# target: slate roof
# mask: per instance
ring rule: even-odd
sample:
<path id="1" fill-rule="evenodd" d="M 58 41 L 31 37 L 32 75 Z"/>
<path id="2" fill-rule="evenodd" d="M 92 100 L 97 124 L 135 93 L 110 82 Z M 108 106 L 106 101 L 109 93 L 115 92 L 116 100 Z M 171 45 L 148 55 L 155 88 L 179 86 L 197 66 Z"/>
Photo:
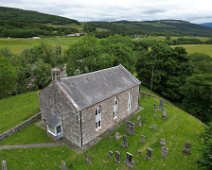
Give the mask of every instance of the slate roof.
<path id="1" fill-rule="evenodd" d="M 114 95 L 118 94 L 135 86 L 140 84 L 140 81 L 133 76 L 128 70 L 121 65 L 118 65 L 118 66 L 98 71 L 80 75 L 64 78 L 61 79 L 57 84 L 59 87 L 65 94 L 76 108 L 78 110 L 82 110 L 89 107 L 110 97 Z"/>

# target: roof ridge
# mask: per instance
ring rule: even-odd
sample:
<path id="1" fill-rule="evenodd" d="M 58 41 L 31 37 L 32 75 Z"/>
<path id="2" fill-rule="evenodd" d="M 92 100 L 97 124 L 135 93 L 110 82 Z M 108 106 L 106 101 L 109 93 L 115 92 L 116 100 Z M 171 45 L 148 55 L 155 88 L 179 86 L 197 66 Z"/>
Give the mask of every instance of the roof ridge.
<path id="1" fill-rule="evenodd" d="M 93 74 L 104 71 L 116 68 L 116 67 L 120 67 L 120 65 L 123 67 L 120 63 L 119 65 L 111 67 L 104 69 L 91 72 L 87 73 L 85 73 L 73 76 L 67 77 L 62 78 L 61 80 L 65 80 L 78 77 L 84 76 L 88 75 Z"/>

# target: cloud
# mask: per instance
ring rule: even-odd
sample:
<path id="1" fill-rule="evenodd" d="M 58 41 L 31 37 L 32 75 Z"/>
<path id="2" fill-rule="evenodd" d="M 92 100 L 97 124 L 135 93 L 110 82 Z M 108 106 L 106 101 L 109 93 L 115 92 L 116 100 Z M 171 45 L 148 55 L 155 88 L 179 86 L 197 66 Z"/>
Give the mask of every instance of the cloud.
<path id="1" fill-rule="evenodd" d="M 44 0 L 46 1 L 40 0 L 0 0 L 0 6 L 4 6 L 20 8 L 42 12 L 66 17 L 79 20 L 79 21 L 104 20 L 110 21 L 121 20 L 134 20 L 138 21 L 145 20 L 172 19 L 180 19 L 198 23 L 203 22 L 207 22 L 212 21 L 212 1 L 210 0 L 152 0 L 88 0 Z"/>

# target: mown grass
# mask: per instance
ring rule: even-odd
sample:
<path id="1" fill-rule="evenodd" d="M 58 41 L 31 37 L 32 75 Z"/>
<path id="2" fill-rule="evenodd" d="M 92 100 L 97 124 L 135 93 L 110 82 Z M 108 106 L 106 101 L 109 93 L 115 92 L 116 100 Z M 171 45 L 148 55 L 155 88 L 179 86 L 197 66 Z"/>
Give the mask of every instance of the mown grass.
<path id="1" fill-rule="evenodd" d="M 0 48 L 6 48 L 10 50 L 13 54 L 20 54 L 24 49 L 34 47 L 32 46 L 38 45 L 42 43 L 54 46 L 59 45 L 63 48 L 61 49 L 64 50 L 68 48 L 68 47 L 74 43 L 75 43 L 81 38 L 79 37 L 44 37 L 46 38 L 37 39 L 33 39 L 15 38 L 8 38 L 10 39 L 4 38 L 0 38 Z"/>
<path id="2" fill-rule="evenodd" d="M 65 146 L 61 146 L 59 147 L 51 147 L 41 148 L 25 149 L 5 150 L 4 151 L 0 150 L 0 160 L 7 160 L 8 169 L 11 170 L 61 170 L 61 160 L 63 160 L 68 163 L 72 161 L 76 158 L 77 154 L 69 149 L 69 148 Z"/>
<path id="3" fill-rule="evenodd" d="M 9 145 L 26 144 L 43 143 L 49 143 L 54 142 L 53 139 L 48 136 L 47 136 L 46 132 L 35 124 L 32 124 L 32 125 L 9 137 L 2 140 L 0 140 L 0 146 L 3 145 Z"/>
<path id="4" fill-rule="evenodd" d="M 39 107 L 38 92 L 30 92 L 32 93 L 28 93 L 20 95 L 14 97 L 10 97 L 5 99 L 0 100 L 0 133 L 1 133 L 13 127 L 32 116 L 35 114 L 39 112 Z"/>
<path id="5" fill-rule="evenodd" d="M 153 103 L 159 104 L 159 98 L 146 97 L 141 99 L 140 105 L 145 108 L 144 110 L 134 115 L 130 120 L 136 123 L 136 119 L 138 115 L 142 115 L 143 127 L 135 126 L 135 135 L 132 136 L 128 135 L 127 138 L 129 147 L 124 149 L 121 145 L 121 138 L 118 142 L 114 137 L 115 132 L 119 131 L 123 136 L 125 132 L 125 123 L 123 122 L 121 126 L 117 128 L 101 141 L 97 144 L 89 149 L 84 154 L 77 155 L 68 149 L 58 147 L 14 150 L 4 150 L 0 151 L 0 160 L 4 159 L 8 161 L 8 165 L 9 169 L 23 170 L 28 169 L 32 170 L 45 169 L 60 169 L 59 164 L 61 160 L 66 160 L 69 169 L 85 170 L 90 169 L 112 170 L 117 169 L 129 169 L 124 163 L 127 151 L 133 154 L 134 165 L 134 169 L 168 170 L 198 170 L 197 161 L 200 155 L 200 150 L 202 143 L 201 135 L 204 130 L 205 125 L 197 119 L 188 114 L 182 110 L 170 104 L 164 104 L 168 114 L 168 120 L 161 120 L 161 111 L 153 112 Z M 161 155 L 161 147 L 159 143 L 160 138 L 165 138 L 169 152 L 167 158 L 163 159 Z M 121 163 L 115 163 L 114 156 L 111 158 L 108 157 L 108 150 L 116 151 L 120 151 L 121 155 Z M 185 141 L 190 141 L 192 144 L 192 154 L 187 156 L 182 153 Z M 147 146 L 153 148 L 153 158 L 150 160 L 145 160 L 146 150 Z M 88 165 L 85 158 L 86 153 L 92 157 L 92 164 Z M 141 144 L 140 139 L 141 135 L 146 135 L 146 144 Z M 153 125 L 157 125 L 158 129 L 153 130 L 148 127 Z M 142 153 L 138 153 L 138 149 L 142 150 Z"/>
<path id="6" fill-rule="evenodd" d="M 212 57 L 212 44 L 198 44 L 196 45 L 176 45 L 184 48 L 185 48 L 187 52 L 191 54 L 194 53 L 202 53 L 208 55 Z M 175 47 L 177 46 L 172 46 Z"/>

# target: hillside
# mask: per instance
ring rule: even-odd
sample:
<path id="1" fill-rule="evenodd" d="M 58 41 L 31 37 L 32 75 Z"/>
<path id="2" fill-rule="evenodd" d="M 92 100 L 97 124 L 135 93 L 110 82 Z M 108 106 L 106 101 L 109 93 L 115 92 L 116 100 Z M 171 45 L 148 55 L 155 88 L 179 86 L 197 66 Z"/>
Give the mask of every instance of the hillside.
<path id="1" fill-rule="evenodd" d="M 48 35 L 62 35 L 74 33 L 79 31 L 78 28 L 80 24 L 78 21 L 71 19 L 54 15 L 45 14 L 33 11 L 24 10 L 20 9 L 3 7 L 0 7 L 0 37 L 4 37 L 25 38 L 30 38 L 35 36 Z"/>
<path id="2" fill-rule="evenodd" d="M 127 135 L 128 148 L 124 148 L 121 146 L 122 138 L 118 140 L 115 140 L 115 132 L 120 132 L 122 137 L 125 133 L 125 123 L 123 122 L 116 126 L 114 130 L 108 134 L 98 143 L 83 153 L 77 153 L 65 146 L 61 146 L 37 148 L 1 150 L 2 145 L 8 145 L 52 142 L 48 138 L 44 136 L 43 130 L 38 130 L 39 127 L 35 124 L 0 142 L 0 160 L 7 160 L 8 165 L 8 169 L 24 170 L 57 169 L 61 169 L 61 160 L 65 160 L 68 167 L 68 169 L 79 169 L 77 170 L 94 169 L 110 170 L 119 169 L 128 169 L 124 162 L 126 157 L 126 152 L 133 154 L 134 167 L 133 169 L 178 170 L 198 170 L 197 161 L 200 155 L 200 151 L 202 140 L 200 136 L 204 130 L 205 125 L 197 119 L 180 109 L 169 103 L 165 103 L 165 109 L 167 110 L 168 116 L 167 120 L 162 120 L 160 111 L 154 112 L 154 102 L 157 106 L 159 103 L 159 96 L 156 97 L 146 96 L 141 98 L 140 103 L 144 110 L 134 114 L 130 119 L 131 121 L 135 123 L 135 135 Z M 164 159 L 162 158 L 161 153 L 160 138 L 165 138 L 168 149 L 168 156 Z M 192 151 L 191 155 L 184 155 L 182 152 L 184 145 L 186 141 L 190 141 L 192 145 Z M 115 162 L 113 153 L 111 159 L 108 155 L 108 150 L 120 152 L 120 163 Z M 149 146 L 153 149 L 153 156 L 151 160 L 145 160 L 146 150 Z M 142 116 L 143 127 L 141 127 L 136 124 L 138 115 Z M 86 155 L 90 155 L 92 159 L 91 165 L 86 162 Z M 11 104 L 15 103 L 19 101 L 19 97 L 23 98 L 22 95 L 16 97 L 16 100 L 10 100 Z M 141 135 L 146 135 L 146 140 L 144 144 L 141 143 Z M 142 91 L 150 92 L 142 87 Z M 38 100 L 38 96 L 34 96 L 34 100 Z"/>
<path id="3" fill-rule="evenodd" d="M 191 36 L 205 36 L 212 37 L 212 29 L 196 24 L 194 24 L 189 22 L 177 20 L 159 20 L 157 21 L 126 21 L 106 22 L 89 22 L 90 26 L 91 26 L 107 30 L 113 34 L 139 35 L 141 34 L 146 35 L 153 35 L 182 36 L 186 36 L 184 35 Z"/>
<path id="4" fill-rule="evenodd" d="M 212 22 L 210 23 L 204 23 L 200 25 L 202 25 L 207 27 L 212 28 Z"/>
<path id="5" fill-rule="evenodd" d="M 70 24 L 74 23 L 75 24 L 79 24 L 79 22 L 75 20 L 67 18 L 54 15 L 46 14 L 34 11 L 20 9 L 4 7 L 0 7 L 0 21 L 20 22 L 25 22 L 23 23 L 29 22 L 34 23 L 38 23 L 49 24 L 47 23 L 55 24 L 59 24 L 63 25 L 66 24 Z"/>

